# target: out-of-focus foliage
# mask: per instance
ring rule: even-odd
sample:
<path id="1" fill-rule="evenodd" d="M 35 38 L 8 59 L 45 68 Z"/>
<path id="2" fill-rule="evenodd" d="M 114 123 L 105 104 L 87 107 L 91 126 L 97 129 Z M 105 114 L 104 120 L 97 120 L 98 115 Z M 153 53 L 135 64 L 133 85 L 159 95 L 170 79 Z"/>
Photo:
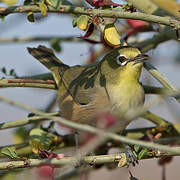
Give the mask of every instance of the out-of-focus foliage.
<path id="1" fill-rule="evenodd" d="M 9 6 L 14 5 L 19 1 L 17 0 L 0 0 L 0 3 L 3 3 L 9 5 Z"/>

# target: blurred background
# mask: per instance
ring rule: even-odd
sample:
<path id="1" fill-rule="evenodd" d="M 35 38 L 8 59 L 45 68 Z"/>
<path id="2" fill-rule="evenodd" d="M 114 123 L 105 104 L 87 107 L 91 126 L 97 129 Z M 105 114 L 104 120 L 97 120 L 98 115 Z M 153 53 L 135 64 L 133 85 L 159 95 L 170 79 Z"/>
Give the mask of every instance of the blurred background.
<path id="1" fill-rule="evenodd" d="M 15 69 L 16 74 L 19 76 L 29 76 L 49 72 L 46 68 L 29 55 L 26 48 L 29 47 L 36 47 L 41 44 L 50 47 L 50 42 L 18 42 L 6 43 L 1 41 L 1 39 L 6 39 L 18 37 L 50 36 L 56 36 L 61 37 L 72 36 L 77 37 L 81 36 L 85 33 L 77 28 L 72 28 L 72 16 L 60 14 L 50 14 L 45 18 L 41 18 L 40 13 L 38 16 L 38 20 L 34 23 L 28 22 L 25 14 L 12 14 L 5 17 L 5 21 L 0 21 L 0 69 L 4 67 L 8 70 Z M 155 49 L 148 52 L 152 59 L 151 63 L 163 74 L 164 74 L 167 78 L 175 87 L 180 88 L 180 44 L 176 41 L 172 40 L 161 44 Z M 55 90 L 50 90 L 27 88 L 0 88 L 0 95 L 13 99 L 13 100 L 42 110 L 46 108 L 55 94 Z M 91 55 L 90 47 L 97 49 L 102 47 L 98 44 L 90 44 L 86 41 L 82 42 L 61 42 L 61 52 L 56 54 L 63 62 L 69 65 L 85 64 Z M 158 166 L 157 159 L 154 160 L 146 160 L 140 161 L 138 165 L 134 168 L 130 168 L 133 174 L 140 179 L 162 179 L 162 167 Z M 180 106 L 173 98 L 169 98 L 168 102 L 152 108 L 152 112 L 156 113 L 171 122 L 179 122 L 180 112 L 179 110 Z M 23 119 L 28 116 L 28 112 L 22 110 L 8 105 L 0 101 L 0 116 L 1 122 L 5 122 Z M 125 179 L 129 179 L 129 174 L 127 168 L 108 170 L 106 168 L 102 168 L 90 174 L 89 179 L 103 178 L 105 180 L 112 178 L 115 180 Z M 166 166 L 166 174 L 167 179 L 171 179 L 178 180 L 180 176 L 179 171 L 179 166 L 180 160 L 177 156 L 171 163 Z M 12 133 L 14 129 L 6 130 L 0 131 L 0 138 L 1 146 L 13 143 L 13 138 Z M 152 76 L 143 69 L 143 72 L 141 80 L 143 84 L 161 86 L 158 82 L 152 78 Z M 153 125 L 142 119 L 139 119 L 130 124 L 129 128 L 151 126 Z M 139 33 L 135 37 L 140 41 L 152 37 L 155 33 L 149 32 Z M 28 179 L 27 173 L 22 174 L 17 178 Z M 23 4 L 23 0 L 19 0 L 17 4 L 21 5 Z M 122 3 L 122 1 L 115 0 L 112 2 Z M 4 73 L 0 73 L 0 78 L 4 77 Z M 148 95 L 146 101 L 153 97 Z M 4 4 L 0 4 L 0 7 L 7 6 Z M 53 110 L 57 110 L 57 106 Z"/>

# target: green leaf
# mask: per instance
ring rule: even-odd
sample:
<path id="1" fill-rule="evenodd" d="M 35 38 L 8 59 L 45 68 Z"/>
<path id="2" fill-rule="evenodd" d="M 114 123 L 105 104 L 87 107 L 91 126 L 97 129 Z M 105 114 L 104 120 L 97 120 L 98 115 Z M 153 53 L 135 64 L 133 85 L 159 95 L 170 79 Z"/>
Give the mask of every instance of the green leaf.
<path id="1" fill-rule="evenodd" d="M 60 40 L 57 38 L 53 38 L 50 43 L 51 43 L 51 47 L 57 52 L 60 52 L 62 48 L 61 48 L 60 44 Z"/>
<path id="2" fill-rule="evenodd" d="M 1 0 L 1 2 L 7 4 L 9 6 L 15 5 L 17 2 L 17 0 Z"/>
<path id="3" fill-rule="evenodd" d="M 16 76 L 15 70 L 13 69 L 11 69 L 9 73 L 10 76 Z"/>
<path id="4" fill-rule="evenodd" d="M 35 113 L 29 113 L 27 117 L 32 117 L 36 115 Z"/>
<path id="5" fill-rule="evenodd" d="M 4 73 L 6 76 L 7 74 L 7 72 L 5 67 L 4 66 L 1 70 L 3 74 Z"/>
<path id="6" fill-rule="evenodd" d="M 33 152 L 37 154 L 39 150 L 44 150 L 42 149 L 48 150 L 57 143 L 58 143 L 58 137 L 53 134 L 47 132 L 42 130 L 43 129 L 36 128 L 31 130 L 29 136 L 30 136 L 30 140 L 29 142 Z"/>
<path id="7" fill-rule="evenodd" d="M 148 157 L 148 149 L 144 148 L 145 149 L 142 149 L 140 153 L 138 155 L 138 159 L 142 159 Z"/>
<path id="8" fill-rule="evenodd" d="M 33 3 L 33 1 L 31 0 L 25 0 L 24 3 L 24 5 L 29 5 Z"/>
<path id="9" fill-rule="evenodd" d="M 15 147 L 7 147 L 9 148 L 6 147 L 1 150 L 1 154 L 5 155 L 13 159 L 17 159 L 18 157 Z"/>
<path id="10" fill-rule="evenodd" d="M 73 27 L 76 27 L 77 26 L 77 22 L 78 18 L 74 18 L 72 22 Z"/>
<path id="11" fill-rule="evenodd" d="M 77 27 L 81 30 L 86 30 L 88 26 L 88 23 L 89 19 L 87 15 L 81 15 L 77 20 Z"/>
<path id="12" fill-rule="evenodd" d="M 34 16 L 33 12 L 28 12 L 27 18 L 29 22 L 35 22 Z"/>
<path id="13" fill-rule="evenodd" d="M 4 22 L 5 20 L 5 16 L 1 15 L 0 14 L 1 21 Z"/>
<path id="14" fill-rule="evenodd" d="M 72 5 L 72 3 L 71 3 L 67 0 L 46 0 L 47 3 L 56 9 L 59 9 L 62 4 L 65 5 Z"/>
<path id="15" fill-rule="evenodd" d="M 136 153 L 139 152 L 142 147 L 143 146 L 138 145 L 134 145 L 134 150 Z"/>

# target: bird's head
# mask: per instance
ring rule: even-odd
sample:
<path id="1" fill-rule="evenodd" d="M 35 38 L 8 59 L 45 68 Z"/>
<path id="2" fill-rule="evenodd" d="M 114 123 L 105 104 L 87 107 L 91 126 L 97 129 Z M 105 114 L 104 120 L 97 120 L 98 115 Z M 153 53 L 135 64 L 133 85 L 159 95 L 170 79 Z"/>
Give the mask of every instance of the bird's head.
<path id="1" fill-rule="evenodd" d="M 139 49 L 132 47 L 124 46 L 126 47 L 122 47 L 115 49 L 109 53 L 103 58 L 102 65 L 103 73 L 111 78 L 116 78 L 116 80 L 120 79 L 126 79 L 128 78 L 140 80 L 139 79 L 144 60 L 150 59 L 148 58 L 150 57 L 146 55 L 142 53 L 141 53 Z"/>

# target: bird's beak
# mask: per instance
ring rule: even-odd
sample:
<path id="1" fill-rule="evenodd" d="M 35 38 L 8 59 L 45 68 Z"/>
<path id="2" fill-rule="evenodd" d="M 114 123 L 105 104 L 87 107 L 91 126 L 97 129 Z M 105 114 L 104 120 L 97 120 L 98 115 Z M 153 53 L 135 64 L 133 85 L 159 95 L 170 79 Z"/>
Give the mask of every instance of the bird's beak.
<path id="1" fill-rule="evenodd" d="M 147 55 L 142 53 L 143 54 L 140 54 L 134 58 L 134 64 L 136 64 L 142 62 L 146 60 L 149 60 L 151 58 Z"/>

